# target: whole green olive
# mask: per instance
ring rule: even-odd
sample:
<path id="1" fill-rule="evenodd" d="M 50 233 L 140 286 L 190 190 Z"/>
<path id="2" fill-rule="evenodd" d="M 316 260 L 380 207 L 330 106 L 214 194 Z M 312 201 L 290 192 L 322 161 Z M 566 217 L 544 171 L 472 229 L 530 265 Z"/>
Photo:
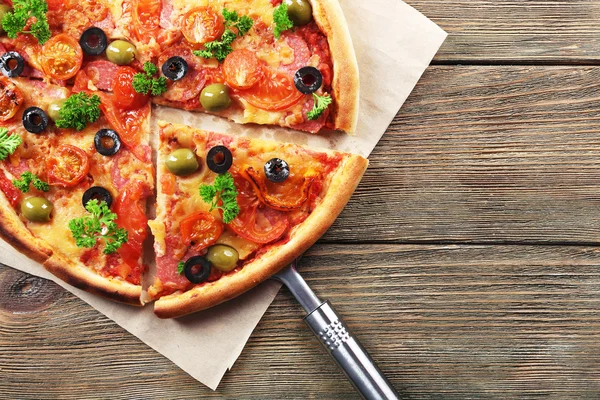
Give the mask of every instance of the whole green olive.
<path id="1" fill-rule="evenodd" d="M 4 4 L 0 4 L 0 21 L 1 22 L 4 16 L 7 13 L 11 11 L 11 9 L 8 5 Z M 4 32 L 3 28 L 1 23 L 0 24 L 0 34 Z"/>
<path id="2" fill-rule="evenodd" d="M 168 155 L 165 162 L 167 169 L 172 173 L 179 176 L 183 176 L 191 174 L 198 170 L 199 164 L 196 156 L 192 150 L 184 148 L 179 149 L 175 150 Z"/>
<path id="3" fill-rule="evenodd" d="M 295 26 L 302 26 L 307 24 L 311 22 L 313 18 L 312 8 L 308 0 L 284 0 L 284 3 L 288 6 L 287 10 L 288 16 Z"/>
<path id="4" fill-rule="evenodd" d="M 208 111 L 220 111 L 225 109 L 229 107 L 231 103 L 231 100 L 228 87 L 221 83 L 216 83 L 208 86 L 203 89 L 200 95 L 200 101 L 202 106 Z"/>
<path id="5" fill-rule="evenodd" d="M 47 113 L 48 117 L 51 119 L 55 122 L 60 118 L 60 111 L 62 107 L 66 100 L 65 99 L 61 99 L 53 102 L 48 106 Z"/>
<path id="6" fill-rule="evenodd" d="M 32 222 L 49 222 L 50 218 L 53 208 L 53 204 L 48 200 L 42 197 L 30 197 L 23 200 L 21 204 L 21 211 L 25 218 Z"/>
<path id="7" fill-rule="evenodd" d="M 135 59 L 136 55 L 136 49 L 134 45 L 124 40 L 115 40 L 108 45 L 106 49 L 106 55 L 108 60 L 118 65 L 128 65 Z"/>
<path id="8" fill-rule="evenodd" d="M 239 259 L 239 255 L 237 251 L 233 248 L 229 246 L 225 245 L 214 245 L 209 248 L 207 253 L 206 258 L 214 267 L 223 272 L 228 272 L 236 268 Z"/>

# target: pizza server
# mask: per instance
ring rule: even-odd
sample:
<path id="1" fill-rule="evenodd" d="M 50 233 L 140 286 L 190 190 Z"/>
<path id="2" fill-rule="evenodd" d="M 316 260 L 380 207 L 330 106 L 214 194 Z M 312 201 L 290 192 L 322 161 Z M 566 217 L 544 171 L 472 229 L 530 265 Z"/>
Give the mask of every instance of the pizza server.
<path id="1" fill-rule="evenodd" d="M 376 365 L 367 352 L 353 335 L 328 301 L 323 301 L 319 299 L 299 273 L 296 268 L 298 260 L 294 262 L 273 276 L 287 287 L 307 313 L 304 320 L 323 345 L 328 352 L 342 369 L 344 373 L 364 399 L 371 400 L 387 400 L 398 399 L 398 395 L 393 387 Z"/>

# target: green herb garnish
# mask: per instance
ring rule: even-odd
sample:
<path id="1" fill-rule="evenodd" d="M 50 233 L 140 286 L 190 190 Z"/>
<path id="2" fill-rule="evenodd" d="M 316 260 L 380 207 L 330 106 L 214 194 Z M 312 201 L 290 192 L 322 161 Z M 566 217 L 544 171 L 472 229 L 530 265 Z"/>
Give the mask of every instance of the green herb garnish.
<path id="1" fill-rule="evenodd" d="M 92 248 L 97 245 L 98 240 L 102 240 L 105 246 L 103 252 L 105 254 L 111 254 L 117 251 L 122 245 L 128 241 L 128 233 L 126 229 L 120 227 L 114 222 L 117 218 L 117 215 L 111 212 L 105 201 L 99 203 L 95 199 L 88 202 L 85 209 L 93 215 L 74 219 L 69 222 L 69 227 L 78 247 Z"/>
<path id="2" fill-rule="evenodd" d="M 100 107 L 101 101 L 99 96 L 95 95 L 89 95 L 84 92 L 71 95 L 65 102 L 59 112 L 59 118 L 56 122 L 56 126 L 60 128 L 73 128 L 79 131 L 83 130 L 88 123 L 92 123 L 98 120 L 101 115 Z"/>
<path id="3" fill-rule="evenodd" d="M 44 0 L 13 0 L 13 11 L 5 14 L 2 20 L 2 27 L 10 39 L 15 39 L 18 33 L 33 35 L 41 45 L 45 43 L 50 39 L 51 34 L 46 15 L 48 11 L 48 3 Z M 26 26 L 30 18 L 34 18 L 34 22 L 30 26 L 28 32 L 23 30 Z"/>
<path id="4" fill-rule="evenodd" d="M 136 92 L 146 95 L 150 93 L 154 96 L 159 96 L 167 91 L 167 80 L 165 76 L 155 77 L 158 73 L 158 67 L 154 64 L 150 62 L 146 62 L 143 67 L 144 69 L 144 73 L 136 73 L 133 78 L 132 85 Z"/>
<path id="5" fill-rule="evenodd" d="M 193 52 L 196 56 L 198 56 L 209 59 L 215 57 L 219 62 L 223 62 L 229 53 L 233 51 L 231 44 L 236 38 L 244 36 L 252 27 L 254 22 L 249 16 L 241 16 L 235 11 L 230 11 L 225 8 L 221 11 L 224 18 L 224 24 L 226 28 L 220 39 L 210 42 L 204 44 L 204 50 L 197 50 Z"/>
<path id="6" fill-rule="evenodd" d="M 22 173 L 20 179 L 16 179 L 12 181 L 12 184 L 23 193 L 28 193 L 30 190 L 30 185 L 33 184 L 34 188 L 40 191 L 47 192 L 50 190 L 50 186 L 45 182 L 40 179 L 37 175 L 29 171 L 25 171 L 27 172 Z"/>
<path id="7" fill-rule="evenodd" d="M 22 143 L 22 139 L 18 134 L 9 135 L 7 128 L 0 128 L 0 161 L 5 160 L 9 155 L 13 154 L 16 150 Z"/>
<path id="8" fill-rule="evenodd" d="M 319 118 L 332 102 L 331 96 L 327 93 L 322 96 L 320 96 L 313 92 L 314 104 L 313 109 L 309 112 L 308 112 L 307 116 L 309 120 L 315 120 Z"/>
<path id="9" fill-rule="evenodd" d="M 294 26 L 288 15 L 287 10 L 288 12 L 288 7 L 286 3 L 282 2 L 279 6 L 274 9 L 273 15 L 273 19 L 275 24 L 274 33 L 274 37 L 278 40 L 280 37 L 281 33 L 292 28 Z"/>
<path id="10" fill-rule="evenodd" d="M 182 261 L 181 260 L 178 264 L 178 266 L 177 271 L 180 276 L 184 271 L 185 269 L 185 263 Z"/>
<path id="11" fill-rule="evenodd" d="M 228 171 L 227 173 L 219 175 L 216 178 L 213 185 L 208 185 L 204 184 L 200 186 L 200 196 L 204 202 L 211 204 L 210 212 L 215 209 L 220 209 L 223 213 L 223 220 L 226 224 L 230 223 L 236 218 L 240 211 L 237 201 L 237 189 L 236 189 L 233 177 Z"/>

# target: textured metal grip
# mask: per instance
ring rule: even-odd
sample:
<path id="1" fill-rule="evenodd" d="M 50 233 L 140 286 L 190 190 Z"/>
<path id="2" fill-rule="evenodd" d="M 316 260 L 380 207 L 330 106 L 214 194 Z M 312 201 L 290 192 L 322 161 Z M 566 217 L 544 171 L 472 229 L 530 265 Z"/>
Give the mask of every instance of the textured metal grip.
<path id="1" fill-rule="evenodd" d="M 360 394 L 366 399 L 380 399 L 391 400 L 399 397 L 393 388 L 358 341 L 352 336 L 347 327 L 328 302 L 324 302 L 304 319 L 306 323 L 320 340 L 329 353 L 333 357 Z"/>
<path id="2" fill-rule="evenodd" d="M 335 350 L 342 344 L 346 342 L 350 339 L 350 335 L 346 327 L 343 322 L 337 319 L 332 322 L 317 333 L 323 344 L 330 352 Z"/>

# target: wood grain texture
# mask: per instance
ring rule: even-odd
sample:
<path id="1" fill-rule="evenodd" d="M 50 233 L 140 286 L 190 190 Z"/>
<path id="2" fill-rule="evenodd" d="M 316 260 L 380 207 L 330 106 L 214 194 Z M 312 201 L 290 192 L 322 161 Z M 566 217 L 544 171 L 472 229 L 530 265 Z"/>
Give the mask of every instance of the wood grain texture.
<path id="1" fill-rule="evenodd" d="M 325 237 L 330 242 L 406 242 L 536 243 L 547 242 L 597 244 L 600 239 L 600 221 L 597 217 L 600 206 L 600 107 L 599 103 L 600 67 L 436 66 L 429 69 L 370 157 L 369 169 L 350 203 Z"/>
<path id="2" fill-rule="evenodd" d="M 599 257 L 598 248 L 546 246 L 317 245 L 303 258 L 301 270 L 317 293 L 331 301 L 405 398 L 523 398 L 550 395 L 557 397 L 591 398 L 600 393 L 600 364 Z M 26 314 L 0 311 L 0 392 L 3 398 L 78 399 L 88 396 L 121 399 L 207 398 L 212 397 L 255 399 L 311 398 L 316 399 L 353 399 L 358 397 L 303 324 L 300 309 L 286 291 L 280 294 L 261 322 L 242 355 L 215 394 L 209 391 L 162 357 L 66 291 L 43 310 Z M 0 301 L 5 302 L 8 291 L 1 290 Z M 36 303 L 35 295 L 22 301 Z M 55 287 L 52 283 L 44 281 L 40 284 Z"/>
<path id="3" fill-rule="evenodd" d="M 583 63 L 597 64 L 600 60 L 600 27 L 597 22 L 600 11 L 600 0 L 461 0 L 457 1 L 437 0 L 406 0 L 406 2 L 420 11 L 449 33 L 448 38 L 435 58 L 436 63 L 454 63 L 458 62 L 482 64 L 497 63 L 541 63 L 550 64 Z"/>

